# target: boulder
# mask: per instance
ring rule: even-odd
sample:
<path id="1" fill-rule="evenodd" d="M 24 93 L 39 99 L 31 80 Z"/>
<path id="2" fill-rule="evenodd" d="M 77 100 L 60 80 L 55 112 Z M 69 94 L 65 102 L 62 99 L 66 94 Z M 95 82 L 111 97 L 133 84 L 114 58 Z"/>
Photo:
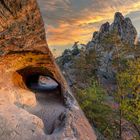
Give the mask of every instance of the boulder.
<path id="1" fill-rule="evenodd" d="M 58 84 L 56 81 L 51 78 L 47 76 L 39 76 L 38 85 L 41 87 L 39 88 L 43 88 L 47 90 L 53 90 L 57 89 L 59 85 Z"/>

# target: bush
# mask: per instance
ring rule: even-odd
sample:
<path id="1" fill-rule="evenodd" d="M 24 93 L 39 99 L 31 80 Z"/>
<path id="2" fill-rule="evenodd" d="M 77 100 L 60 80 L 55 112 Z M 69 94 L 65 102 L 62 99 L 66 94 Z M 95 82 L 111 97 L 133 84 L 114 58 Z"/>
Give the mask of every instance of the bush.
<path id="1" fill-rule="evenodd" d="M 107 96 L 105 92 L 103 90 L 98 84 L 97 82 L 93 82 L 92 85 L 87 88 L 83 90 L 78 89 L 76 97 L 78 101 L 86 116 L 90 122 L 95 128 L 106 137 L 111 139 L 111 138 L 115 137 L 116 132 L 117 126 L 112 124 L 115 121 L 111 120 L 115 118 L 115 112 L 113 112 L 112 108 L 109 106 L 105 104 L 106 96 Z"/>

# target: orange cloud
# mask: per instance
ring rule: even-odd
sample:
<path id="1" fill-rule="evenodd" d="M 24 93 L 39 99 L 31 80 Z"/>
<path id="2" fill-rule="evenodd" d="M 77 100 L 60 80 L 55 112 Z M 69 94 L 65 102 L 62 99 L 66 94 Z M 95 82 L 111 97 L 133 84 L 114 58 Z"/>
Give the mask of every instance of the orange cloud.
<path id="1" fill-rule="evenodd" d="M 79 42 L 84 43 L 88 41 L 87 38 L 89 39 L 89 36 L 91 36 L 91 33 L 94 29 L 95 31 L 95 28 L 89 29 L 91 28 L 81 28 L 80 26 L 74 25 L 69 25 L 61 24 L 59 27 L 59 28 L 51 26 L 48 26 L 47 32 L 48 38 L 48 42 L 50 46 L 55 46 L 53 45 L 57 46 L 55 45 L 61 46 L 73 44 L 76 41 L 81 41 Z"/>
<path id="2" fill-rule="evenodd" d="M 73 7 L 72 2 L 71 0 L 42 0 L 38 0 L 42 9 L 44 20 L 46 24 L 46 30 L 48 43 L 50 47 L 54 48 L 61 47 L 68 46 L 72 45 L 75 41 L 80 41 L 80 43 L 87 43 L 91 38 L 94 31 L 99 29 L 100 25 L 107 21 L 112 21 L 114 16 L 114 13 L 118 11 L 122 12 L 125 15 L 133 11 L 139 10 L 140 8 L 140 1 L 138 0 L 108 0 L 104 1 L 94 0 L 88 0 L 84 3 L 86 4 L 86 2 L 92 2 L 91 5 L 86 6 L 81 9 L 77 10 L 79 8 L 77 7 Z M 80 0 L 76 0 L 79 1 L 79 6 L 81 5 Z"/>

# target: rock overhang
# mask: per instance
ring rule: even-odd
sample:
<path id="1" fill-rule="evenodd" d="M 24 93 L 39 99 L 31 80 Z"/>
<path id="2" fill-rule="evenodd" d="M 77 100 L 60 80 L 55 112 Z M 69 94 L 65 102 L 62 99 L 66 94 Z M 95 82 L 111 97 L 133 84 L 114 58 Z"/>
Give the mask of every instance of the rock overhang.
<path id="1" fill-rule="evenodd" d="M 4 128 L 5 134 L 1 136 L 1 140 L 10 139 L 14 137 L 14 140 L 25 139 L 29 140 L 36 139 L 44 140 L 49 139 L 56 139 L 61 140 L 65 139 L 90 140 L 95 140 L 96 138 L 95 134 L 73 96 L 70 91 L 68 86 L 57 66 L 51 53 L 48 48 L 45 38 L 45 33 L 44 24 L 39 11 L 37 4 L 35 0 L 15 0 L 15 2 L 7 0 L 2 0 L 4 1 L 0 1 L 0 11 L 2 15 L 0 17 L 1 24 L 0 27 L 0 45 L 2 46 L 0 50 L 1 54 L 0 61 L 0 76 L 1 74 L 0 83 L 0 102 L 1 100 L 0 109 L 1 109 L 0 116 L 1 120 L 4 120 L 0 124 L 0 128 Z M 63 97 L 65 110 L 59 120 L 63 119 L 63 116 L 66 116 L 64 120 L 65 124 L 62 130 L 50 136 L 44 133 L 44 128 L 42 120 L 37 116 L 32 114 L 26 110 L 26 107 L 33 107 L 37 105 L 35 94 L 29 90 L 24 82 L 24 77 L 17 72 L 28 67 L 38 67 L 36 68 L 44 67 L 49 75 L 51 76 L 60 84 L 62 97 Z M 9 129 L 14 130 L 9 132 Z M 17 132 L 18 134 L 13 133 Z M 0 130 L 0 134 L 2 133 Z"/>
<path id="2" fill-rule="evenodd" d="M 17 73 L 18 74 L 22 76 L 23 81 L 28 88 L 32 90 L 36 89 L 37 91 L 37 89 L 41 91 L 52 91 L 52 92 L 56 90 L 60 90 L 61 93 L 61 84 L 56 80 L 54 76 L 46 67 L 42 66 L 38 67 L 34 66 L 28 66 L 24 68 L 16 71 Z M 41 83 L 41 80 L 46 80 L 45 83 Z"/>

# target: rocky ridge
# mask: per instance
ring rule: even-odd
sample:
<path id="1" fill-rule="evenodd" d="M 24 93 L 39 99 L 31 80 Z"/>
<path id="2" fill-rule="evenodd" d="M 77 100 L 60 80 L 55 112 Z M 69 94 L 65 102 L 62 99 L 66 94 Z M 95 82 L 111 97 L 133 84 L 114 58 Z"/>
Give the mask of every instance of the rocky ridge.
<path id="1" fill-rule="evenodd" d="M 106 34 L 110 32 L 116 31 L 118 36 L 119 36 L 124 43 L 129 44 L 132 48 L 137 37 L 137 32 L 135 28 L 132 23 L 131 19 L 129 18 L 124 18 L 124 17 L 121 13 L 117 12 L 116 14 L 115 12 L 114 20 L 112 24 L 111 23 L 111 26 L 109 22 L 104 23 L 101 27 L 99 31 L 100 32 L 94 32 L 92 40 L 94 43 L 94 41 L 96 42 L 100 42 L 100 41 L 104 36 Z"/>
<path id="2" fill-rule="evenodd" d="M 103 82 L 107 80 L 114 80 L 116 71 L 115 70 L 112 65 L 113 60 L 115 56 L 116 56 L 118 52 L 124 45 L 130 47 L 134 48 L 136 37 L 137 39 L 137 32 L 130 19 L 128 18 L 124 18 L 124 17 L 121 13 L 117 12 L 115 14 L 113 23 L 111 25 L 107 22 L 101 26 L 99 32 L 95 32 L 92 39 L 87 45 L 87 51 L 90 51 L 91 48 L 95 48 L 95 50 L 99 56 L 99 61 L 98 74 L 101 79 L 101 82 L 103 79 Z M 112 42 L 115 40 L 116 40 L 116 42 Z"/>
<path id="3" fill-rule="evenodd" d="M 74 45 L 73 49 L 69 49 L 65 50 L 63 54 L 59 57 L 57 58 L 57 62 L 59 65 L 72 90 L 75 91 L 78 89 L 84 89 L 88 88 L 89 85 L 88 85 L 86 80 L 91 79 L 95 79 L 95 77 L 104 89 L 105 90 L 107 94 L 106 98 L 108 98 L 107 104 L 108 104 L 112 107 L 113 105 L 116 109 L 117 104 L 114 101 L 114 99 L 111 99 L 113 94 L 116 90 L 117 86 L 116 81 L 117 68 L 113 64 L 118 56 L 118 53 L 122 53 L 123 52 L 123 58 L 128 59 L 126 60 L 130 59 L 139 58 L 140 54 L 140 50 L 139 47 L 140 47 L 136 41 L 137 36 L 137 32 L 130 19 L 129 18 L 125 18 L 121 13 L 117 12 L 114 17 L 114 20 L 112 24 L 108 22 L 104 23 L 99 30 L 99 31 L 94 32 L 91 41 L 90 41 L 85 45 L 83 44 L 80 45 L 76 42 Z M 128 122 L 123 120 L 123 124 L 122 128 L 123 130 L 122 139 L 127 140 L 134 139 L 137 134 L 137 133 L 133 126 Z M 101 135 L 99 133 L 99 140 Z M 86 79 L 82 79 L 83 76 Z M 86 76 L 89 74 L 91 76 Z M 73 52 L 77 52 L 76 54 Z M 82 69 L 78 68 L 82 67 Z M 106 138 L 102 138 L 100 139 L 104 139 Z M 78 94 L 79 92 L 75 93 Z M 129 132 L 129 137 L 128 135 Z"/>
<path id="4" fill-rule="evenodd" d="M 109 80 L 114 80 L 115 76 L 115 70 L 112 66 L 112 62 L 113 58 L 116 54 L 116 48 L 112 39 L 108 38 L 114 36 L 114 38 L 117 38 L 120 44 L 124 44 L 128 46 L 133 48 L 137 37 L 137 32 L 130 19 L 128 18 L 124 18 L 124 16 L 119 12 L 117 12 L 114 17 L 114 20 L 112 24 L 111 24 L 108 22 L 104 23 L 100 28 L 99 31 L 95 31 L 91 40 L 92 41 L 90 41 L 80 49 L 78 51 L 79 45 L 80 44 L 76 44 L 76 46 L 71 50 L 69 49 L 65 50 L 63 54 L 57 60 L 57 61 L 61 68 L 67 71 L 66 73 L 68 74 L 70 73 L 74 73 L 72 69 L 69 71 L 68 67 L 72 67 L 70 66 L 73 65 L 73 58 L 78 58 L 80 54 L 80 51 L 84 52 L 85 55 L 87 55 L 93 50 L 95 51 L 97 56 L 98 56 L 98 65 L 97 72 L 100 79 L 104 81 L 104 80 L 108 79 Z M 70 84 L 75 83 L 75 79 L 73 74 L 71 74 L 66 77 L 69 77 L 68 80 Z M 77 54 L 73 54 L 76 50 Z M 113 42 L 108 42 L 108 41 L 112 41 Z"/>

